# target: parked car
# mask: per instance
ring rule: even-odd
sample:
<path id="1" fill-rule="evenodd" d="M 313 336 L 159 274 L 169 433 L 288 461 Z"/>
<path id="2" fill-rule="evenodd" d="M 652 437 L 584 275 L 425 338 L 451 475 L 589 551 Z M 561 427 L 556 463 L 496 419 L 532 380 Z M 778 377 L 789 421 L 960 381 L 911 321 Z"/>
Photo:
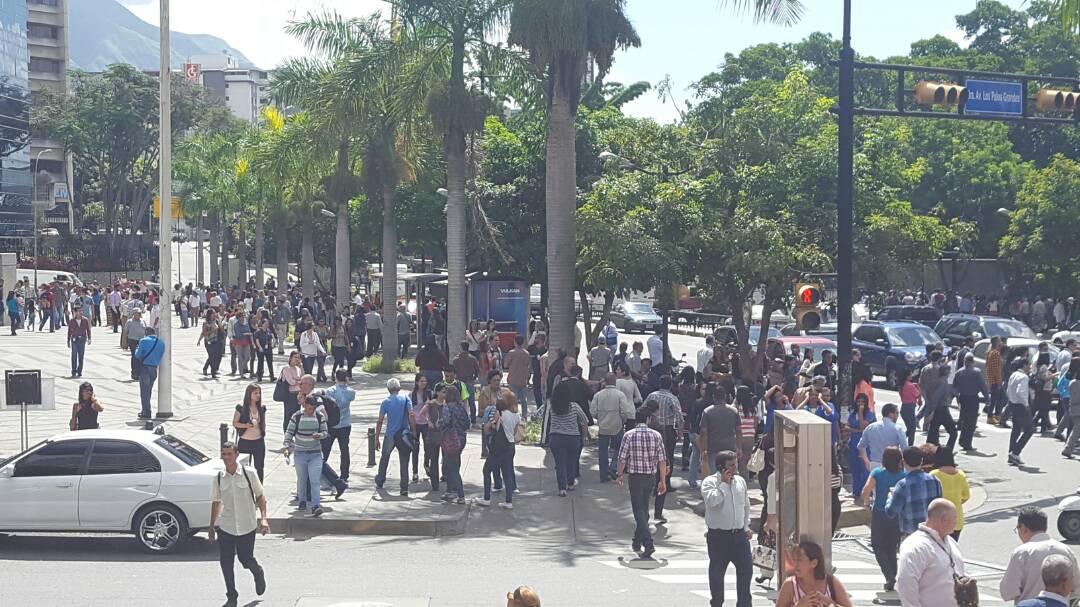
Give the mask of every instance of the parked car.
<path id="1" fill-rule="evenodd" d="M 945 342 L 950 347 L 962 346 L 967 337 L 972 337 L 977 341 L 985 337 L 1018 337 L 1036 339 L 1036 334 L 1029 327 L 1019 320 L 995 316 L 984 316 L 956 313 L 944 315 L 933 329 Z"/>
<path id="2" fill-rule="evenodd" d="M 880 310 L 874 317 L 875 320 L 882 321 L 911 321 L 920 323 L 933 328 L 941 318 L 942 312 L 934 306 L 924 305 L 896 305 L 894 306 L 887 306 Z"/>
<path id="3" fill-rule="evenodd" d="M 853 329 L 852 345 L 860 350 L 863 363 L 869 366 L 873 374 L 885 376 L 888 389 L 897 389 L 897 375 L 901 369 L 913 371 L 921 366 L 926 356 L 927 345 L 942 343 L 941 337 L 928 327 L 920 323 L 904 321 L 874 321 L 863 322 Z"/>
<path id="4" fill-rule="evenodd" d="M 734 326 L 728 325 L 723 325 L 718 327 L 714 330 L 713 335 L 718 345 L 736 345 L 738 342 L 737 333 Z M 751 346 L 756 347 L 760 334 L 761 325 L 751 325 L 748 329 L 748 341 Z M 767 332 L 768 338 L 781 337 L 782 333 L 776 326 L 770 325 Z"/>
<path id="5" fill-rule="evenodd" d="M 1012 353 L 1021 348 L 1026 349 L 1028 353 L 1028 359 L 1034 363 L 1038 350 L 1039 345 L 1045 340 L 1026 338 L 1006 338 L 1006 344 Z M 981 373 L 985 368 L 986 356 L 989 350 L 991 339 L 982 339 L 977 342 L 972 350 L 975 361 L 975 366 Z M 1055 361 L 1060 349 L 1051 343 L 1048 348 L 1051 355 L 1051 361 Z"/>
<path id="6" fill-rule="evenodd" d="M 790 323 L 783 326 L 780 330 L 781 336 L 810 336 L 819 337 L 831 340 L 835 342 L 837 338 L 838 327 L 835 322 L 823 323 L 816 329 L 805 331 L 798 330 L 796 323 Z"/>
<path id="7" fill-rule="evenodd" d="M 825 349 L 836 353 L 836 343 L 829 339 L 813 336 L 779 336 L 769 338 L 766 349 L 766 354 L 769 359 L 782 359 L 791 352 L 791 347 L 796 344 L 799 348 L 800 356 L 806 348 L 812 349 L 815 362 L 821 362 L 821 354 Z"/>
<path id="8" fill-rule="evenodd" d="M 164 554 L 176 550 L 190 535 L 209 526 L 212 483 L 222 464 L 175 437 L 143 430 L 85 430 L 57 435 L 19 454 L 0 462 L 0 531 L 133 533 L 140 547 L 149 553 Z"/>
<path id="9" fill-rule="evenodd" d="M 1051 339 L 1053 343 L 1062 346 L 1070 339 L 1075 339 L 1080 340 L 1080 321 L 1077 321 L 1064 330 L 1056 332 L 1053 334 Z"/>
<path id="10" fill-rule="evenodd" d="M 73 273 L 61 270 L 53 270 L 39 269 L 37 272 L 37 279 L 40 284 L 52 282 L 63 283 L 76 286 L 84 286 L 84 284 L 78 276 Z M 21 268 L 16 270 L 16 280 L 26 280 L 32 283 L 34 282 L 35 272 L 32 268 Z"/>
<path id="11" fill-rule="evenodd" d="M 663 321 L 650 304 L 641 302 L 624 302 L 614 306 L 610 314 L 610 319 L 615 323 L 616 327 L 628 333 L 635 331 L 649 332 L 662 325 Z"/>

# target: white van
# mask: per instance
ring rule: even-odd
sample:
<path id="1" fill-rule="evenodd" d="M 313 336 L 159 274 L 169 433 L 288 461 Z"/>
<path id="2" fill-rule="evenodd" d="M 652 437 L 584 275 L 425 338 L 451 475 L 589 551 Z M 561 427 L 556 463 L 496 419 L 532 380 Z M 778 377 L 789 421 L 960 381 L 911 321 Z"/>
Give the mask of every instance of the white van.
<path id="1" fill-rule="evenodd" d="M 37 272 L 37 286 L 47 283 L 54 282 L 72 284 L 76 286 L 83 286 L 83 282 L 73 273 L 65 271 L 40 269 Z M 23 269 L 21 268 L 16 270 L 16 280 L 28 280 L 32 285 L 35 281 L 35 269 Z"/>

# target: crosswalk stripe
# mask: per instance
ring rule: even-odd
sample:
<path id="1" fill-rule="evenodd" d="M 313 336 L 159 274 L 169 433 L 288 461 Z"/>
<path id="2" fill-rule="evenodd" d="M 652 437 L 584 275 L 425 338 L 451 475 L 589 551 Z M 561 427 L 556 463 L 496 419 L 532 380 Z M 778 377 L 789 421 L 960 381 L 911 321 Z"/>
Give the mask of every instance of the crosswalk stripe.
<path id="1" fill-rule="evenodd" d="M 667 584 L 708 584 L 709 579 L 707 574 L 647 574 L 642 577 L 655 581 Z M 836 576 L 846 585 L 867 584 L 884 584 L 884 579 L 881 574 L 859 574 L 843 573 Z M 734 584 L 736 577 L 730 566 L 725 579 L 725 584 Z"/>
<path id="2" fill-rule="evenodd" d="M 710 562 L 706 559 L 690 559 L 688 560 L 679 560 L 669 561 L 656 569 L 651 571 L 678 569 L 698 569 L 707 570 Z M 878 570 L 878 566 L 874 563 L 858 561 L 837 560 L 833 560 L 832 563 L 837 570 L 849 570 L 853 569 L 862 570 Z M 623 567 L 616 561 L 604 562 L 610 566 Z M 729 567 L 729 573 L 733 570 Z"/>
<path id="3" fill-rule="evenodd" d="M 853 590 L 845 586 L 848 595 L 855 605 L 866 604 L 879 600 L 883 602 L 892 601 L 899 603 L 899 595 L 894 592 L 886 592 L 882 590 Z M 978 603 L 982 606 L 989 606 L 1002 603 L 999 598 L 980 594 Z M 753 596 L 774 599 L 775 591 L 751 587 Z M 691 594 L 707 599 L 711 599 L 711 592 L 707 590 L 694 590 Z M 726 595 L 734 592 L 734 586 L 725 584 L 725 591 Z"/>

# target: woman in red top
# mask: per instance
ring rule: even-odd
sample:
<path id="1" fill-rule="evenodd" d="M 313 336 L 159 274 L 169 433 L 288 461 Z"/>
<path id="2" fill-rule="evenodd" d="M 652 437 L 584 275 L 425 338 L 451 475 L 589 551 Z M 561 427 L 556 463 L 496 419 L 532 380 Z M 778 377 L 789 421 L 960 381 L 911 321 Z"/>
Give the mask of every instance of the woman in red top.
<path id="1" fill-rule="evenodd" d="M 897 382 L 900 386 L 899 395 L 901 401 L 900 414 L 906 427 L 906 433 L 909 445 L 913 445 L 917 423 L 916 412 L 918 406 L 922 404 L 922 397 L 917 384 L 911 381 L 909 369 L 901 369 L 898 373 Z"/>

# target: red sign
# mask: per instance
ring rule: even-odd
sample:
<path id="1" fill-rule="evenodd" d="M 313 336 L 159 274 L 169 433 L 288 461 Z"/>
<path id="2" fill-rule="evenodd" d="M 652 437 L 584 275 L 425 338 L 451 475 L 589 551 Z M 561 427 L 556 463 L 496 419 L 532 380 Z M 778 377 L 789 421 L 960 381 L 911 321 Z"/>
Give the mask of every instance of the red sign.
<path id="1" fill-rule="evenodd" d="M 184 75 L 185 81 L 192 83 L 198 83 L 200 79 L 200 74 L 201 68 L 200 64 L 193 64 L 189 63 L 184 65 Z"/>

